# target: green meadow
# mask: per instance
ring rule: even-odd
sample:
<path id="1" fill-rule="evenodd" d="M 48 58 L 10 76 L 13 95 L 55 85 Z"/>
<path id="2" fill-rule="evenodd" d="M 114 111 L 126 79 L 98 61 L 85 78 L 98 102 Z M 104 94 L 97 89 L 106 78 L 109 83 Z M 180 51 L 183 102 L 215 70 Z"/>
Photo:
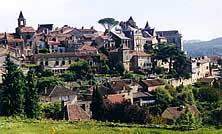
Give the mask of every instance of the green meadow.
<path id="1" fill-rule="evenodd" d="M 4 118 L 0 118 L 0 134 L 220 134 L 222 133 L 222 129 L 208 128 L 202 128 L 197 130 L 187 131 L 179 131 L 163 129 L 153 128 L 142 128 L 142 126 L 138 125 L 137 128 L 134 124 L 135 127 L 110 127 L 117 125 L 113 123 L 105 123 L 93 121 L 64 121 L 42 120 L 27 120 L 29 119 L 24 120 L 20 119 Z"/>

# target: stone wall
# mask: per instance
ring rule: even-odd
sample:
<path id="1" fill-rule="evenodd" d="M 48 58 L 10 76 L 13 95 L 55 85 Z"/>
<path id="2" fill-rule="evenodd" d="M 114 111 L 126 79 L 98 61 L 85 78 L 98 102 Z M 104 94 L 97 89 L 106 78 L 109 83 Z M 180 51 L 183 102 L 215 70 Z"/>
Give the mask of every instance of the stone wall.
<path id="1" fill-rule="evenodd" d="M 173 86 L 173 87 L 177 87 L 183 84 L 185 86 L 186 86 L 193 83 L 192 78 L 188 79 L 177 79 L 179 80 L 175 79 L 166 79 L 167 83 Z"/>

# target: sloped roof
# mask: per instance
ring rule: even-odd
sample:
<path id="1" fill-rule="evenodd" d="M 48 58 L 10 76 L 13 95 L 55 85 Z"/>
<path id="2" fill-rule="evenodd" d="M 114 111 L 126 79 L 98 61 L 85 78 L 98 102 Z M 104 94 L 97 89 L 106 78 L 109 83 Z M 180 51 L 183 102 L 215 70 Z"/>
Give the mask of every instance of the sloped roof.
<path id="1" fill-rule="evenodd" d="M 69 96 L 77 94 L 73 91 L 67 88 L 60 85 L 58 85 L 53 88 L 48 89 L 47 92 L 48 93 L 44 93 L 41 95 L 45 96 L 54 97 L 65 96 Z"/>
<path id="2" fill-rule="evenodd" d="M 131 90 L 131 88 L 127 85 L 129 84 L 127 84 L 122 80 L 114 80 L 116 81 L 111 81 L 110 83 L 110 87 L 115 91 L 129 90 Z"/>
<path id="3" fill-rule="evenodd" d="M 133 98 L 138 98 L 149 97 L 153 96 L 153 95 L 147 92 L 135 92 L 137 93 L 133 93 Z"/>
<path id="4" fill-rule="evenodd" d="M 99 36 L 104 40 L 106 40 L 111 38 L 113 36 L 105 35 L 101 35 L 103 36 Z"/>
<path id="5" fill-rule="evenodd" d="M 75 104 L 67 104 L 66 109 L 67 107 L 66 111 L 67 109 L 67 114 L 68 120 L 90 120 L 90 117 L 79 105 Z"/>
<path id="6" fill-rule="evenodd" d="M 8 43 L 20 43 L 25 41 L 23 39 L 13 38 L 7 38 Z"/>
<path id="7" fill-rule="evenodd" d="M 22 11 L 20 11 L 19 18 L 20 19 L 24 19 L 24 17 Z"/>
<path id="8" fill-rule="evenodd" d="M 53 24 L 39 24 L 38 30 L 37 31 L 39 32 L 43 30 L 44 29 L 53 30 Z"/>
<path id="9" fill-rule="evenodd" d="M 175 120 L 182 114 L 183 111 L 184 113 L 185 109 L 184 107 L 181 111 L 179 107 L 168 107 L 162 114 L 162 118 L 170 119 Z M 196 115 L 200 115 L 200 113 L 196 106 L 195 105 L 191 105 L 190 108 L 191 112 L 195 114 Z"/>
<path id="10" fill-rule="evenodd" d="M 111 103 L 116 104 L 117 103 L 121 103 L 127 100 L 123 97 L 123 95 L 118 94 L 114 94 L 112 95 L 107 95 L 104 99 L 104 103 Z"/>
<path id="11" fill-rule="evenodd" d="M 126 37 L 123 32 L 117 31 L 111 31 L 111 33 L 121 39 L 126 40 L 130 40 L 130 38 Z"/>
<path id="12" fill-rule="evenodd" d="M 60 45 L 60 42 L 52 41 L 48 41 L 48 45 Z"/>
<path id="13" fill-rule="evenodd" d="M 134 51 L 133 54 L 134 56 L 138 56 L 142 57 L 151 56 L 151 55 L 144 52 L 140 52 Z"/>
<path id="14" fill-rule="evenodd" d="M 36 31 L 31 27 L 19 27 L 20 31 L 20 32 L 25 33 L 35 33 Z"/>
<path id="15" fill-rule="evenodd" d="M 114 53 L 118 52 L 119 48 L 115 48 L 117 49 L 110 50 L 110 53 Z"/>
<path id="16" fill-rule="evenodd" d="M 144 29 L 150 29 L 151 28 L 148 21 L 147 22 Z"/>
<path id="17" fill-rule="evenodd" d="M 173 36 L 180 35 L 178 31 L 179 30 L 173 30 L 169 31 L 157 31 L 156 33 L 160 36 L 168 37 L 169 36 Z"/>
<path id="18" fill-rule="evenodd" d="M 143 83 L 148 87 L 161 86 L 165 84 L 160 80 L 158 79 L 152 79 L 154 80 L 142 80 Z"/>
<path id="19" fill-rule="evenodd" d="M 83 37 L 88 38 L 94 38 L 95 36 L 95 34 L 83 34 Z"/>
<path id="20" fill-rule="evenodd" d="M 210 62 L 217 62 L 218 58 L 219 59 L 221 58 L 218 56 L 208 56 L 208 57 L 210 60 Z"/>
<path id="21" fill-rule="evenodd" d="M 203 82 L 210 83 L 214 81 L 216 79 L 212 78 L 201 78 L 196 81 Z"/>
<path id="22" fill-rule="evenodd" d="M 56 58 L 71 57 L 92 57 L 96 56 L 96 54 L 90 53 L 91 54 L 85 53 L 79 53 L 68 52 L 64 53 L 57 53 L 43 54 L 36 54 L 34 55 L 36 59 L 37 58 Z"/>
<path id="23" fill-rule="evenodd" d="M 93 86 L 91 88 L 90 86 L 89 90 L 91 94 L 93 93 L 93 89 L 96 88 L 96 87 L 97 86 L 98 90 L 99 89 L 104 97 L 104 95 L 112 94 L 113 94 L 113 93 L 112 89 L 109 88 L 102 85 L 100 87 L 98 84 L 98 86 L 96 85 Z"/>
<path id="24" fill-rule="evenodd" d="M 92 46 L 86 45 L 87 44 L 83 45 L 77 50 L 80 51 L 97 51 L 97 48 L 96 48 Z"/>

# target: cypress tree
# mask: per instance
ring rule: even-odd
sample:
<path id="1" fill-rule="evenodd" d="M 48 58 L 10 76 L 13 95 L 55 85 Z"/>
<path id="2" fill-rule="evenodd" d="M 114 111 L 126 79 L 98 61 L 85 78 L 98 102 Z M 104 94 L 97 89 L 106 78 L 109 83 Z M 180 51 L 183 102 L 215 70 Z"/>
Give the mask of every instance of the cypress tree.
<path id="1" fill-rule="evenodd" d="M 27 80 L 27 86 L 25 90 L 25 98 L 24 109 L 25 113 L 28 118 L 37 118 L 39 116 L 40 112 L 40 105 L 39 100 L 38 89 L 36 88 L 37 82 L 35 76 L 36 76 L 34 71 L 32 68 L 28 73 L 26 78 Z"/>
<path id="2" fill-rule="evenodd" d="M 3 74 L 3 80 L 1 97 L 2 109 L 1 114 L 5 116 L 10 116 L 19 115 L 23 113 L 24 109 L 24 93 L 25 81 L 23 73 L 20 70 L 16 64 L 11 61 L 10 56 L 11 55 L 7 55 L 6 60 L 4 64 L 5 68 L 5 74 Z"/>
<path id="3" fill-rule="evenodd" d="M 102 94 L 100 90 L 96 87 L 97 88 L 93 89 L 92 104 L 91 103 L 92 118 L 97 120 L 101 120 L 103 119 L 104 111 L 104 103 Z"/>

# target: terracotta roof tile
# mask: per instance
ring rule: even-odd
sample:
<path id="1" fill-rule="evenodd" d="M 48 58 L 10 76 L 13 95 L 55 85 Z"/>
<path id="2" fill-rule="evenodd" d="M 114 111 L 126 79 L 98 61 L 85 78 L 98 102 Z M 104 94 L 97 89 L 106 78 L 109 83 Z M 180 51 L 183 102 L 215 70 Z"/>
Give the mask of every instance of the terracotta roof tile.
<path id="1" fill-rule="evenodd" d="M 121 103 L 127 100 L 122 96 L 124 95 L 115 94 L 113 95 L 109 95 L 104 98 L 104 103 L 111 103 L 116 104 L 117 103 Z"/>
<path id="2" fill-rule="evenodd" d="M 49 45 L 60 45 L 60 42 L 53 41 L 49 41 L 48 44 Z"/>
<path id="3" fill-rule="evenodd" d="M 23 39 L 11 38 L 7 38 L 8 43 L 20 43 L 25 41 Z"/>
<path id="4" fill-rule="evenodd" d="M 210 62 L 217 62 L 218 58 L 219 59 L 221 58 L 218 56 L 208 56 L 208 57 L 210 60 Z"/>
<path id="5" fill-rule="evenodd" d="M 92 46 L 87 45 L 83 45 L 77 50 L 80 51 L 97 51 L 97 48 L 96 48 Z"/>
<path id="6" fill-rule="evenodd" d="M 99 36 L 104 40 L 106 40 L 111 38 L 113 36 L 105 35 L 101 35 L 103 36 Z"/>
<path id="7" fill-rule="evenodd" d="M 35 33 L 36 31 L 31 27 L 19 27 L 20 31 L 20 32 L 25 33 Z"/>

